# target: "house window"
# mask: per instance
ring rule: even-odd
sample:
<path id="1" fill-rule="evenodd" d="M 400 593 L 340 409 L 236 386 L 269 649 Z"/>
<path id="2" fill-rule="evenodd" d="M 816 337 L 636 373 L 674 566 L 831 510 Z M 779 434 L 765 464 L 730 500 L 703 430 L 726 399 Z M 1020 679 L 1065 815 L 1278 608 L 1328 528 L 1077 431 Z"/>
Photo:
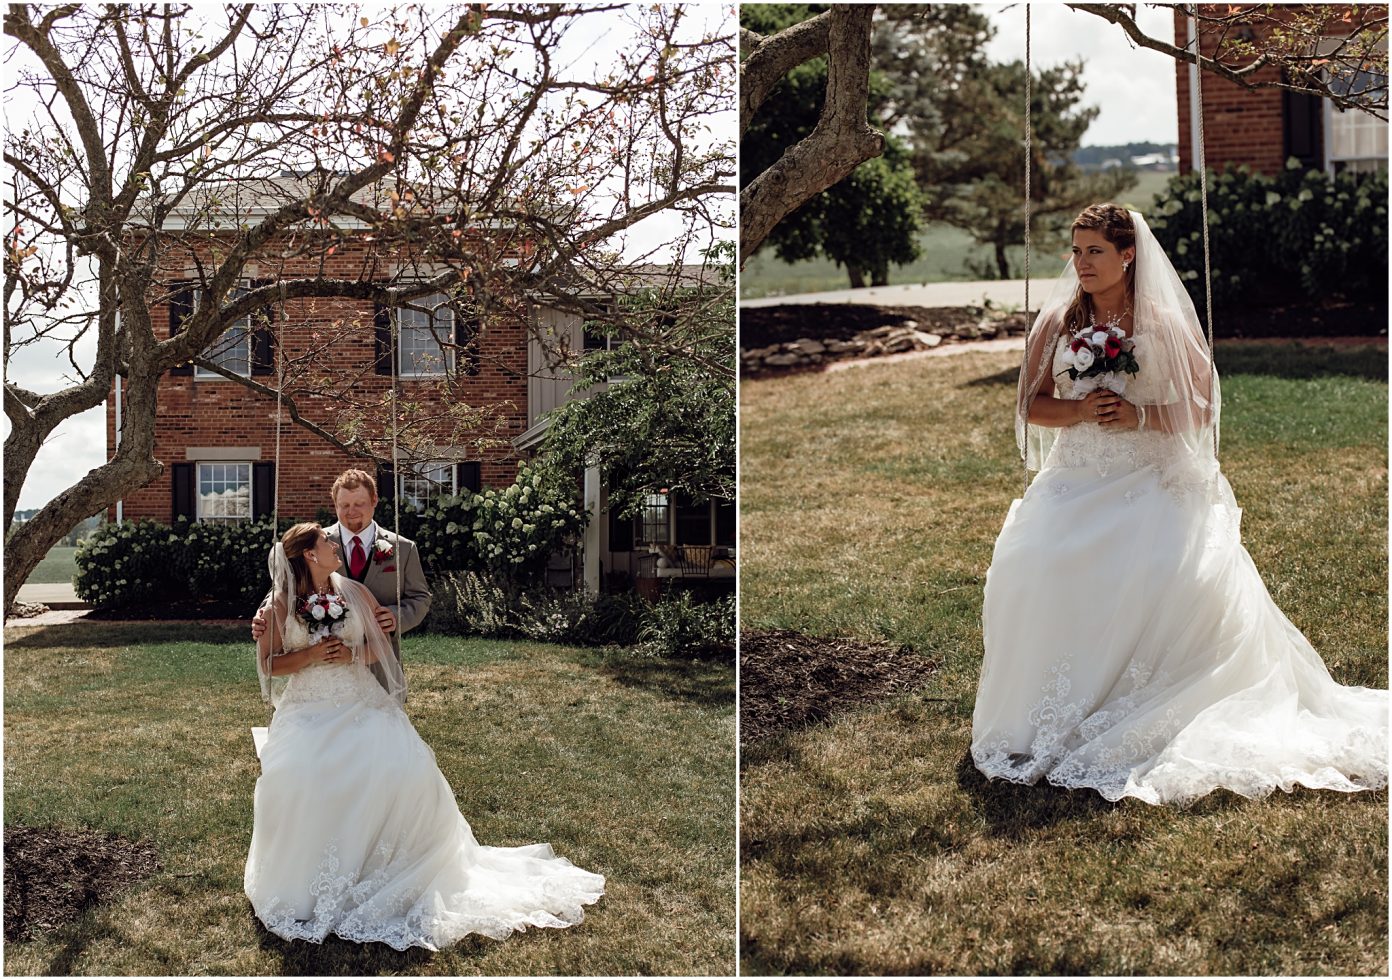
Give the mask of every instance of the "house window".
<path id="1" fill-rule="evenodd" d="M 445 294 L 433 294 L 412 301 L 409 306 L 397 308 L 400 372 L 402 376 L 428 377 L 445 375 L 448 368 L 453 366 L 454 312 Z M 447 350 L 444 344 L 451 345 Z"/>
<path id="2" fill-rule="evenodd" d="M 626 342 L 621 336 L 613 335 L 615 307 L 611 304 L 604 304 L 600 318 L 593 320 L 585 320 L 582 324 L 582 339 L 583 351 L 586 355 L 595 352 L 616 350 Z M 624 381 L 625 375 L 608 375 L 605 381 Z"/>
<path id="3" fill-rule="evenodd" d="M 1365 112 L 1354 109 L 1340 110 L 1327 101 L 1325 107 L 1325 138 L 1327 170 L 1332 174 L 1345 171 L 1366 172 L 1388 169 L 1388 123 Z M 1331 80 L 1330 89 L 1341 95 L 1359 94 L 1371 91 L 1386 91 L 1388 76 L 1360 70 L 1348 76 L 1342 75 Z"/>
<path id="4" fill-rule="evenodd" d="M 217 341 L 203 352 L 203 357 L 231 373 L 246 377 L 251 376 L 251 349 L 252 339 L 251 318 L 247 316 L 233 322 L 224 332 Z M 203 379 L 218 378 L 222 375 L 199 366 L 195 370 L 195 377 Z M 234 300 L 246 294 L 248 290 L 243 287 L 236 287 L 231 291 L 229 299 Z"/>
<path id="5" fill-rule="evenodd" d="M 443 461 L 413 462 L 399 476 L 400 503 L 422 512 L 435 498 L 456 493 L 455 477 L 457 469 L 453 463 Z"/>
<path id="6" fill-rule="evenodd" d="M 198 521 L 212 521 L 223 522 L 247 520 L 252 519 L 252 467 L 250 463 L 209 462 L 198 464 L 198 482 L 196 502 L 196 517 Z"/>
<path id="7" fill-rule="evenodd" d="M 653 493 L 644 495 L 643 503 L 637 516 L 636 527 L 638 541 L 645 544 L 665 544 L 670 542 L 669 513 L 669 499 L 667 494 Z"/>

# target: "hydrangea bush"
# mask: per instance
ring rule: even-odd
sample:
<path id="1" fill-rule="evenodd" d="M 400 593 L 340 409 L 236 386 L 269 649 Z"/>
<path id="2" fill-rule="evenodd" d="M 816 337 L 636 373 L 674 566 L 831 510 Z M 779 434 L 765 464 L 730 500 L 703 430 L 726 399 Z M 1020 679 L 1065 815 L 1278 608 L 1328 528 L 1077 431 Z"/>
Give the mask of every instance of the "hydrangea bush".
<path id="1" fill-rule="evenodd" d="M 522 467 L 514 483 L 505 488 L 441 497 L 422 513 L 417 543 L 432 572 L 472 570 L 491 578 L 497 585 L 533 585 L 543 577 L 549 554 L 577 540 L 587 517 L 575 498 L 574 488 L 554 477 L 548 478 L 534 468 Z"/>
<path id="2" fill-rule="evenodd" d="M 74 587 L 79 598 L 97 608 L 106 609 L 153 600 L 184 586 L 174 560 L 182 547 L 182 538 L 167 525 L 149 520 L 102 524 L 78 546 L 75 556 L 77 571 Z"/>

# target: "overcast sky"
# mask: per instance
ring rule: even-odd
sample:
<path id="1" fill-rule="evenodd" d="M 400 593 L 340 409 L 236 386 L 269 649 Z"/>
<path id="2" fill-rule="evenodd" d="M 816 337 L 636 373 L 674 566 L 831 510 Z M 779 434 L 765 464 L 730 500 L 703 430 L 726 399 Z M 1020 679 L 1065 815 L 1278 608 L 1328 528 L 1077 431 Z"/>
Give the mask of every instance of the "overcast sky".
<path id="1" fill-rule="evenodd" d="M 1088 13 L 1072 11 L 1061 3 L 1037 2 L 1030 4 L 1032 60 L 1036 68 L 1078 58 L 1084 60 L 1085 103 L 1101 109 L 1083 139 L 1084 145 L 1109 145 L 1143 141 L 1176 143 L 1178 130 L 1175 60 L 1149 49 L 1136 47 L 1120 28 Z M 979 5 L 989 10 L 998 32 L 986 48 L 993 61 L 1021 60 L 1024 56 L 1025 20 L 1024 4 Z M 1149 35 L 1167 42 L 1174 42 L 1173 10 L 1137 5 L 1136 22 Z"/>

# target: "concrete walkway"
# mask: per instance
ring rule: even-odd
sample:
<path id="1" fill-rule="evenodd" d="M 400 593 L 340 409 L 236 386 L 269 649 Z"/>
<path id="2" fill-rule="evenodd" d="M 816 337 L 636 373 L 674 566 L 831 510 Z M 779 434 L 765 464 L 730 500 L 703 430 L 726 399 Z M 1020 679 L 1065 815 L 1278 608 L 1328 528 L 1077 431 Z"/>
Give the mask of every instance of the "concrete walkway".
<path id="1" fill-rule="evenodd" d="M 87 604 L 78 598 L 71 583 L 39 584 L 27 583 L 18 590 L 17 601 L 24 603 L 41 603 L 54 610 L 87 609 Z"/>
<path id="2" fill-rule="evenodd" d="M 758 298 L 740 301 L 740 307 L 763 307 L 784 305 L 831 304 L 858 304 L 888 306 L 950 307 L 961 306 L 981 306 L 988 298 L 993 306 L 1021 308 L 1024 304 L 1024 280 L 994 280 L 971 282 L 949 282 L 897 285 Z M 1037 279 L 1030 279 L 1030 305 L 1037 308 L 1053 287 L 1055 279 Z"/>

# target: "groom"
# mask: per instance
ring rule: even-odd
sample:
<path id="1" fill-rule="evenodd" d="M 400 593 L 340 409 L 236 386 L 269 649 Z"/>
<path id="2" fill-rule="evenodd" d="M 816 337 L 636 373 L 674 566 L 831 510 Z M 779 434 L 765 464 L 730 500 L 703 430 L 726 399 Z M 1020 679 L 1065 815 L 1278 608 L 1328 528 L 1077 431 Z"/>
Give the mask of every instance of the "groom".
<path id="1" fill-rule="evenodd" d="M 326 528 L 327 537 L 337 545 L 344 562 L 342 573 L 365 585 L 385 610 L 378 613 L 377 622 L 390 637 L 395 654 L 400 662 L 399 635 L 416 627 L 429 611 L 431 597 L 416 546 L 413 542 L 375 524 L 373 516 L 378 499 L 374 478 L 362 470 L 349 468 L 335 480 L 331 492 L 338 523 Z M 252 620 L 253 639 L 258 639 L 265 628 L 264 606 Z M 397 570 L 401 576 L 401 602 L 397 604 Z"/>

